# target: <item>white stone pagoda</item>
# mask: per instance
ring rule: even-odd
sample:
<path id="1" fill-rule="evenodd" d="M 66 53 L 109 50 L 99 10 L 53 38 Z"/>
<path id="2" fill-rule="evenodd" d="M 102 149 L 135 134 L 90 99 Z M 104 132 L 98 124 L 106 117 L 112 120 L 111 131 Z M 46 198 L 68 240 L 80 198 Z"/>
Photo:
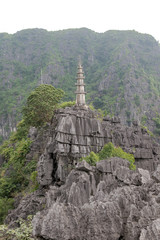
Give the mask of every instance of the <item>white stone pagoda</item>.
<path id="1" fill-rule="evenodd" d="M 85 95 L 86 93 L 84 89 L 85 84 L 84 83 L 84 77 L 85 79 L 83 69 L 80 59 L 78 65 L 77 77 L 76 80 L 77 78 L 77 83 L 75 84 L 77 87 L 77 89 L 75 93 L 76 93 L 76 106 L 87 107 L 85 101 Z"/>

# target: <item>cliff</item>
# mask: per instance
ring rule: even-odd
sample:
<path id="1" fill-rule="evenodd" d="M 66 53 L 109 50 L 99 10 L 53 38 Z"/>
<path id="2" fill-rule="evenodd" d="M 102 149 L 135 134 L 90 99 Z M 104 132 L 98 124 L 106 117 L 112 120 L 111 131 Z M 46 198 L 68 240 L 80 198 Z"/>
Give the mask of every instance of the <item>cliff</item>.
<path id="1" fill-rule="evenodd" d="M 30 130 L 30 136 L 33 141 L 30 152 L 27 157 L 28 162 L 35 156 L 39 156 L 38 167 L 38 180 L 40 185 L 39 190 L 21 199 L 14 210 L 9 213 L 5 222 L 13 226 L 18 218 L 25 218 L 30 214 L 35 215 L 33 222 L 33 233 L 36 238 L 43 240 L 47 239 L 54 240 L 85 240 L 83 239 L 126 240 L 158 240 L 160 236 L 159 223 L 160 225 L 160 200 L 159 196 L 160 180 L 160 169 L 159 160 L 160 146 L 154 142 L 146 130 L 142 128 L 135 122 L 132 127 L 128 127 L 121 125 L 119 118 L 106 118 L 102 120 L 97 120 L 97 114 L 89 109 L 84 109 L 74 107 L 70 108 L 62 109 L 57 110 L 50 124 L 43 133 L 38 134 L 36 129 Z M 98 162 L 95 167 L 91 166 L 84 161 L 79 162 L 79 158 L 88 155 L 90 151 L 99 152 L 107 142 L 113 142 L 116 146 L 120 146 L 126 151 L 134 154 L 136 160 L 137 170 L 133 171 L 129 169 L 129 161 L 118 158 L 112 158 Z"/>
<path id="2" fill-rule="evenodd" d="M 80 158 L 88 155 L 92 151 L 96 153 L 99 152 L 106 143 L 111 142 L 116 146 L 122 147 L 126 152 L 134 154 L 136 163 L 137 166 L 151 171 L 155 170 L 159 161 L 160 148 L 158 144 L 153 141 L 146 129 L 142 128 L 135 122 L 133 123 L 133 127 L 127 127 L 120 124 L 120 119 L 115 117 L 111 119 L 108 117 L 98 121 L 96 114 L 88 108 L 88 110 L 72 107 L 74 108 L 69 108 L 57 110 L 55 117 L 53 118 L 47 143 L 44 151 L 40 158 L 38 163 L 39 181 L 41 185 L 48 185 L 55 181 L 64 182 L 66 177 L 73 166 L 75 166 Z"/>

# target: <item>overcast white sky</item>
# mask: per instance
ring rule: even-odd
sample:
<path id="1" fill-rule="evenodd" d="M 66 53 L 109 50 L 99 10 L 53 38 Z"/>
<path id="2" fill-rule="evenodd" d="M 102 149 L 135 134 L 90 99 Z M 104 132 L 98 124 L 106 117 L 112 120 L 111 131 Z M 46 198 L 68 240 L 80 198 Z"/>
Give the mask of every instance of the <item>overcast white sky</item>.
<path id="1" fill-rule="evenodd" d="M 51 31 L 73 28 L 87 27 L 97 32 L 104 32 L 108 30 L 135 30 L 142 33 L 146 33 L 150 34 L 156 38 L 156 40 L 160 41 L 160 0 L 0 0 L 0 32 L 14 33 L 23 29 L 32 28 L 42 28 Z"/>

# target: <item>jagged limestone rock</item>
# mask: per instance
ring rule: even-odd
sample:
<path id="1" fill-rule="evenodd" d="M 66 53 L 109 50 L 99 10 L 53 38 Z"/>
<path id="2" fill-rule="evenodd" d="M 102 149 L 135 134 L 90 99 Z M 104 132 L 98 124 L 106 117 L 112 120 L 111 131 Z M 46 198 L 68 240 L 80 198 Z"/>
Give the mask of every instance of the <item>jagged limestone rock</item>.
<path id="1" fill-rule="evenodd" d="M 141 180 L 143 184 L 146 184 L 150 182 L 151 180 L 150 174 L 148 170 L 143 170 L 145 169 L 138 168 L 138 170 L 141 176 Z"/>
<path id="2" fill-rule="evenodd" d="M 37 213 L 33 220 L 33 232 L 34 236 L 52 240 L 82 240 L 86 239 L 95 240 L 116 240 L 121 239 L 128 240 L 151 239 L 149 240 L 159 239 L 160 230 L 159 226 L 160 212 L 160 204 L 156 202 L 155 198 L 160 194 L 155 192 L 157 182 L 152 179 L 148 173 L 141 170 L 133 171 L 129 169 L 127 161 L 119 158 L 112 158 L 108 160 L 99 161 L 93 171 L 89 171 L 88 168 L 79 169 L 77 168 L 72 170 L 66 179 L 66 183 L 60 187 L 51 186 L 46 197 L 47 201 L 46 208 L 42 211 Z M 145 174 L 145 181 L 141 178 Z"/>
<path id="3" fill-rule="evenodd" d="M 111 142 L 116 146 L 122 147 L 124 151 L 134 154 L 137 166 L 140 168 L 147 169 L 151 171 L 155 170 L 160 158 L 160 148 L 158 144 L 154 143 L 153 139 L 149 136 L 147 132 L 136 123 L 131 127 L 121 126 L 119 117 L 109 118 L 105 118 L 104 121 L 98 120 L 95 112 L 89 109 L 82 109 L 79 107 L 71 107 L 73 108 L 59 109 L 54 116 L 48 130 L 48 136 L 46 139 L 46 146 L 43 151 L 42 155 L 39 159 L 38 169 L 39 177 L 39 182 L 42 186 L 49 185 L 53 182 L 59 182 L 60 185 L 64 183 L 66 178 L 71 170 L 77 163 L 81 157 L 87 156 L 91 151 L 96 152 L 100 151 L 106 143 Z"/>
<path id="4" fill-rule="evenodd" d="M 151 221 L 151 225 L 150 223 L 148 227 L 147 225 L 147 229 L 143 229 L 140 236 L 140 240 L 152 240 L 150 239 L 159 240 L 160 238 L 160 218 L 158 219 L 157 219 L 152 222 Z"/>
<path id="5" fill-rule="evenodd" d="M 156 170 L 153 174 L 153 176 L 159 183 L 160 181 L 160 164 L 159 164 Z"/>
<path id="6" fill-rule="evenodd" d="M 41 155 L 39 159 L 37 169 L 38 167 L 38 178 L 39 182 L 42 186 L 49 185 L 52 183 L 53 179 L 52 180 L 53 164 L 53 160 L 48 154 L 44 155 L 46 154 L 42 155 Z"/>
<path id="7" fill-rule="evenodd" d="M 86 171 L 86 172 L 89 171 L 93 171 L 92 165 L 91 167 L 84 159 L 83 161 L 79 162 L 76 167 L 77 170 Z"/>
<path id="8" fill-rule="evenodd" d="M 132 127 L 126 127 L 121 125 L 118 118 L 108 118 L 103 121 L 97 119 L 95 112 L 88 109 L 82 109 L 73 107 L 64 109 L 57 110 L 50 125 L 45 130 L 44 136 L 40 131 L 40 134 L 33 132 L 33 142 L 31 148 L 31 152 L 27 156 L 28 161 L 36 155 L 39 156 L 38 167 L 38 179 L 40 186 L 45 192 L 41 203 L 36 196 L 29 196 L 21 201 L 18 207 L 9 214 L 6 221 L 11 225 L 20 217 L 25 218 L 27 214 L 35 213 L 40 210 L 33 219 L 33 234 L 40 239 L 61 240 L 82 240 L 86 239 L 93 240 L 116 240 L 120 239 L 129 240 L 136 240 L 146 238 L 153 240 L 157 238 L 159 233 L 158 226 L 160 215 L 160 188 L 159 167 L 155 170 L 159 162 L 159 157 L 160 149 L 158 144 L 153 141 L 146 131 L 136 124 Z M 99 152 L 107 142 L 111 142 L 116 146 L 122 147 L 126 152 L 134 154 L 136 161 L 137 168 L 140 167 L 137 171 L 131 171 L 127 160 L 116 158 L 112 158 L 98 162 L 95 166 L 91 166 L 84 161 L 79 162 L 80 157 L 86 156 L 92 151 Z M 34 211 L 30 208 L 33 204 Z"/>

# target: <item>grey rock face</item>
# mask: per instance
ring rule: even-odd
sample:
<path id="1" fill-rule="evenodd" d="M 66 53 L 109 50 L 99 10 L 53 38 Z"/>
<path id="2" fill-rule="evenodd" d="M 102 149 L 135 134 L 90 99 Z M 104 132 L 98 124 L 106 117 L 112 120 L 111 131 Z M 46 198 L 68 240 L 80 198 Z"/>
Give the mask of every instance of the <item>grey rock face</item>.
<path id="1" fill-rule="evenodd" d="M 44 207 L 46 203 L 45 192 L 44 190 L 37 190 L 37 191 L 33 193 L 28 196 L 22 198 L 19 205 L 18 205 L 16 209 L 15 209 L 10 212 L 5 220 L 5 223 L 10 225 L 10 227 L 14 226 L 18 223 L 16 221 L 21 218 L 24 219 L 26 219 L 28 215 L 34 215 L 39 211 L 41 211 Z"/>
<path id="2" fill-rule="evenodd" d="M 46 199 L 47 200 L 46 209 L 37 213 L 33 220 L 33 232 L 34 236 L 52 240 L 82 240 L 86 239 L 93 240 L 116 240 L 120 239 L 129 240 L 142 240 L 146 239 L 150 240 L 159 239 L 160 233 L 160 205 L 157 201 L 159 192 L 155 192 L 156 185 L 159 184 L 160 189 L 160 181 L 158 183 L 151 178 L 149 172 L 142 169 L 135 171 L 131 171 L 128 167 L 128 163 L 124 159 L 116 158 L 112 158 L 112 159 L 100 161 L 94 169 L 87 167 L 73 169 L 68 176 L 65 184 L 60 187 L 50 186 Z"/>
<path id="3" fill-rule="evenodd" d="M 76 167 L 76 169 L 82 171 L 87 171 L 85 172 L 89 171 L 93 171 L 92 165 L 91 167 L 84 159 L 83 161 L 78 163 Z"/>
<path id="4" fill-rule="evenodd" d="M 159 164 L 156 170 L 153 174 L 153 177 L 158 181 L 160 181 L 160 166 Z"/>
<path id="5" fill-rule="evenodd" d="M 39 182 L 42 186 L 51 184 L 52 183 L 52 179 L 53 163 L 53 159 L 49 157 L 48 153 L 45 157 L 45 155 L 41 155 L 39 159 L 37 169 L 38 167 L 38 178 Z"/>
<path id="6" fill-rule="evenodd" d="M 101 150 L 106 143 L 111 142 L 116 146 L 120 146 L 127 152 L 134 154 L 137 167 L 151 171 L 155 170 L 160 158 L 160 148 L 158 144 L 154 142 L 145 129 L 140 127 L 137 122 L 134 122 L 133 127 L 122 126 L 118 117 L 111 118 L 107 117 L 102 121 L 98 120 L 94 112 L 89 109 L 83 109 L 72 107 L 73 108 L 59 109 L 57 111 L 48 130 L 45 142 L 46 144 L 40 157 L 38 165 L 39 183 L 43 186 L 49 185 L 56 181 L 60 185 L 64 183 L 66 178 L 71 170 L 76 165 L 80 158 L 88 155 L 91 151 L 98 152 Z"/>
<path id="7" fill-rule="evenodd" d="M 159 240 L 160 238 L 160 218 L 158 219 L 157 219 L 152 222 L 149 225 L 146 230 L 144 229 L 141 231 L 140 240 L 148 240 L 152 239 Z"/>
<path id="8" fill-rule="evenodd" d="M 144 184 L 146 184 L 150 182 L 151 180 L 150 174 L 148 170 L 146 170 L 139 168 L 138 170 L 141 176 L 141 182 Z"/>

